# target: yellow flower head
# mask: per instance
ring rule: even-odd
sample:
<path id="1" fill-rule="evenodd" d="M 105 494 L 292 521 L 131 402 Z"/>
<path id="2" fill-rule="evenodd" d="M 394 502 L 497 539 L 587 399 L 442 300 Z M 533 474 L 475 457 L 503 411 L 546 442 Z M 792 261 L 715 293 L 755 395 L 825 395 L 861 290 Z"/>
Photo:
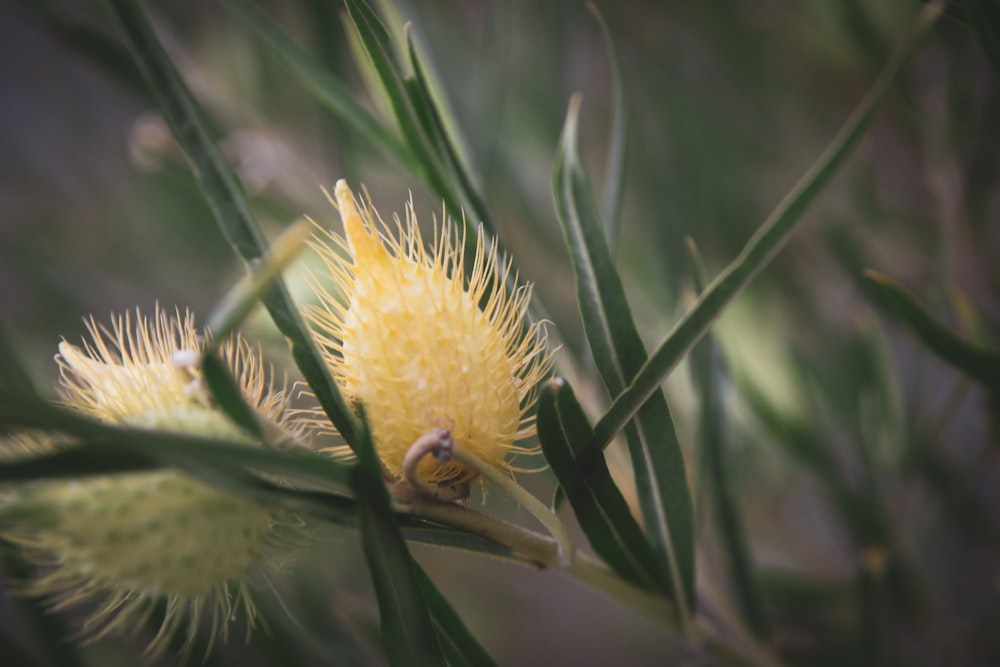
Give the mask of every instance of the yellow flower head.
<path id="1" fill-rule="evenodd" d="M 346 240 L 330 233 L 314 245 L 324 259 L 337 290 L 315 286 L 320 305 L 308 311 L 335 377 L 348 400 L 364 405 L 378 453 L 388 473 L 400 477 L 405 453 L 418 438 L 437 428 L 449 430 L 454 441 L 494 466 L 510 470 L 509 453 L 523 450 L 514 443 L 533 434 L 533 420 L 525 416 L 536 398 L 536 385 L 552 366 L 544 335 L 538 324 L 526 325 L 525 316 L 531 288 L 526 286 L 509 293 L 505 283 L 511 275 L 511 262 L 501 263 L 495 244 L 488 247 L 479 233 L 468 279 L 464 260 L 465 237 L 446 221 L 435 228 L 431 250 L 426 249 L 411 205 L 407 207 L 405 224 L 395 217 L 396 235 L 392 235 L 372 207 L 359 202 L 343 179 L 336 184 L 335 199 L 345 228 Z M 454 459 L 443 463 L 425 456 L 416 473 L 430 483 L 452 487 L 469 483 L 477 474 Z"/>
<path id="2" fill-rule="evenodd" d="M 42 577 L 28 585 L 29 592 L 50 598 L 57 609 L 85 601 L 96 601 L 79 634 L 90 641 L 111 634 L 130 634 L 140 629 L 156 605 L 164 604 L 165 617 L 148 650 L 157 655 L 188 620 L 184 648 L 191 646 L 202 618 L 209 618 L 213 636 L 226 636 L 230 618 L 242 608 L 251 628 L 255 612 L 249 596 L 248 577 L 258 565 L 278 565 L 277 558 L 295 549 L 294 521 L 256 503 L 218 491 L 179 472 L 159 471 L 36 484 L 19 490 L 5 507 L 20 509 L 21 520 L 3 522 L 6 536 L 26 546 L 33 557 L 50 566 Z M 149 321 L 137 313 L 134 324 L 129 315 L 114 320 L 110 330 L 89 322 L 90 340 L 81 348 L 62 341 L 57 358 L 61 375 L 60 397 L 68 407 L 103 422 L 183 432 L 253 446 L 253 442 L 215 408 L 201 385 L 197 365 L 200 342 L 191 314 L 171 318 L 159 309 Z M 283 391 L 275 391 L 265 379 L 262 367 L 244 340 L 222 346 L 222 352 L 250 405 L 279 430 L 292 434 Z M 11 453 L 23 453 L 25 438 L 10 440 Z M 38 450 L 50 447 L 37 439 Z"/>

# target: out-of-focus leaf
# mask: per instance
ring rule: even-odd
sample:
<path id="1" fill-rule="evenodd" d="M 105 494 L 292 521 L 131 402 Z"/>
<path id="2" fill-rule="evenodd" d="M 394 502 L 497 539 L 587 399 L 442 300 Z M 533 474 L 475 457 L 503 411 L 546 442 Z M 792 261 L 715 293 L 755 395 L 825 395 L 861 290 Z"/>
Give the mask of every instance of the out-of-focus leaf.
<path id="1" fill-rule="evenodd" d="M 201 367 L 205 383 L 217 406 L 237 425 L 256 439 L 261 440 L 265 437 L 255 412 L 246 401 L 237 383 L 229 370 L 215 351 L 207 350 L 202 354 Z"/>
<path id="2" fill-rule="evenodd" d="M 140 5 L 130 0 L 108 0 L 108 4 L 119 23 L 133 53 L 157 99 L 164 117 L 189 160 L 204 195 L 211 206 L 223 232 L 237 253 L 251 268 L 266 254 L 267 244 L 249 208 L 241 186 L 210 138 L 193 99 L 156 37 Z M 354 416 L 340 393 L 320 355 L 311 335 L 282 281 L 278 279 L 262 294 L 262 300 L 276 325 L 289 342 L 295 362 L 328 416 L 348 443 L 353 443 Z"/>
<path id="3" fill-rule="evenodd" d="M 611 67 L 611 111 L 608 153 L 601 208 L 609 248 L 614 249 L 617 240 L 622 202 L 624 194 L 624 184 L 627 150 L 627 109 L 621 64 L 609 29 L 600 12 L 592 2 L 588 2 L 587 6 L 599 26 L 608 51 L 608 56 Z"/>
<path id="4" fill-rule="evenodd" d="M 13 393 L 19 393 L 31 396 L 37 396 L 37 391 L 28 371 L 21 362 L 9 329 L 4 323 L 0 323 L 0 388 Z"/>
<path id="5" fill-rule="evenodd" d="M 758 638 L 765 639 L 770 635 L 770 624 L 760 592 L 746 539 L 743 521 L 733 492 L 727 451 L 726 430 L 727 417 L 723 401 L 721 384 L 727 379 L 727 371 L 718 345 L 711 334 L 707 334 L 693 349 L 691 355 L 692 381 L 700 397 L 697 438 L 702 481 L 722 544 L 738 607 L 745 623 Z M 707 276 L 695 244 L 689 239 L 688 247 L 696 291 L 701 292 L 707 284 Z"/>
<path id="6" fill-rule="evenodd" d="M 420 586 L 427 604 L 445 656 L 450 667 L 489 667 L 496 664 L 466 627 L 463 621 L 427 574 L 418 564 L 414 563 L 414 569 Z"/>
<path id="7" fill-rule="evenodd" d="M 0 392 L 0 429 L 18 430 L 37 429 L 62 432 L 88 444 L 84 446 L 62 449 L 50 454 L 0 465 L 0 481 L 15 481 L 51 476 L 68 476 L 95 474 L 91 466 L 102 472 L 109 472 L 151 468 L 164 465 L 195 468 L 200 464 L 236 470 L 264 471 L 339 489 L 348 489 L 350 466 L 322 455 L 305 450 L 282 450 L 238 444 L 193 435 L 105 424 L 91 420 L 55 405 Z"/>
<path id="8" fill-rule="evenodd" d="M 635 376 L 626 390 L 617 395 L 608 411 L 595 426 L 596 440 L 604 445 L 629 422 L 670 373 L 725 309 L 770 262 L 796 229 L 804 213 L 844 163 L 860 141 L 905 65 L 941 14 L 944 3 L 935 0 L 924 7 L 907 28 L 875 83 L 825 150 L 747 243 L 737 257 L 714 279 L 695 304 L 672 329 Z"/>
<path id="9" fill-rule="evenodd" d="M 574 96 L 567 115 L 553 177 L 554 196 L 566 243 L 572 260 L 580 310 L 597 368 L 608 391 L 614 398 L 625 388 L 646 360 L 646 352 L 631 314 L 621 281 L 612 259 L 589 184 L 580 161 L 577 146 L 577 128 L 580 100 Z M 694 605 L 694 539 L 693 512 L 683 457 L 663 391 L 653 391 L 639 413 L 635 423 L 626 429 L 646 531 L 659 558 L 661 572 L 678 604 L 682 620 Z"/>
<path id="10" fill-rule="evenodd" d="M 382 476 L 381 466 L 376 454 L 362 409 L 358 436 L 358 462 L 352 469 L 351 480 L 357 503 L 359 529 L 363 549 L 376 593 L 385 648 L 390 665 L 402 667 L 446 664 L 418 578 L 417 567 L 412 559 L 393 514 Z"/>
<path id="11" fill-rule="evenodd" d="M 933 318 L 912 294 L 896 281 L 874 271 L 866 271 L 865 276 L 874 289 L 869 292 L 881 305 L 904 324 L 935 354 L 973 379 L 996 391 L 1000 391 L 1000 352 L 978 346 L 961 339 Z"/>
<path id="12" fill-rule="evenodd" d="M 964 5 L 969 23 L 976 33 L 983 48 L 994 70 L 995 76 L 1000 77 L 1000 4 L 993 0 L 964 0 Z"/>
<path id="13" fill-rule="evenodd" d="M 669 584 L 646 537 L 631 514 L 627 503 L 610 475 L 602 449 L 592 444 L 592 431 L 572 389 L 561 380 L 554 380 L 544 387 L 539 398 L 537 420 L 539 439 L 545 456 L 572 506 L 582 528 L 595 551 L 619 575 L 640 586 L 669 591 Z"/>
<path id="14" fill-rule="evenodd" d="M 82 667 L 85 663 L 79 653 L 77 643 L 71 640 L 72 630 L 66 626 L 61 615 L 52 613 L 43 602 L 31 597 L 22 595 L 6 597 L 20 613 L 19 639 L 28 642 L 35 650 L 35 655 L 30 655 L 19 642 L 7 638 L 7 633 L 2 633 L 6 641 L 0 642 L 4 664 L 43 667 Z M 33 568 L 20 555 L 20 548 L 0 538 L 0 565 L 9 582 L 25 581 L 34 575 Z M 7 622 L 5 626 L 10 629 L 14 624 Z"/>
<path id="15" fill-rule="evenodd" d="M 408 168 L 413 167 L 413 158 L 409 151 L 366 110 L 356 102 L 353 94 L 341 80 L 296 45 L 287 34 L 278 27 L 271 18 L 251 0 L 226 0 L 226 5 L 252 29 L 276 55 L 280 57 L 311 94 L 325 107 L 364 137 L 373 145 Z"/>

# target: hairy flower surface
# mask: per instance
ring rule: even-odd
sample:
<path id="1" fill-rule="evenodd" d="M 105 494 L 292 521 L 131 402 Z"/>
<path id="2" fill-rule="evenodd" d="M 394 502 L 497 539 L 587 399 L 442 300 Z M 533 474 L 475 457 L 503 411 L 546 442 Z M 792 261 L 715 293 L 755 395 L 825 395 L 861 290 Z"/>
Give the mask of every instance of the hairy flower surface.
<path id="1" fill-rule="evenodd" d="M 344 225 L 346 240 L 328 232 L 315 246 L 328 265 L 336 290 L 316 284 L 319 305 L 308 312 L 325 350 L 326 359 L 347 398 L 364 405 L 378 453 L 388 473 L 400 477 L 405 453 L 417 439 L 436 428 L 448 429 L 456 442 L 493 466 L 510 469 L 509 453 L 522 450 L 514 443 L 533 434 L 533 421 L 525 416 L 536 397 L 536 385 L 552 365 L 539 324 L 527 325 L 525 315 L 531 287 L 509 292 L 504 284 L 511 275 L 510 263 L 501 263 L 495 244 L 488 247 L 479 233 L 473 263 L 466 279 L 465 236 L 446 221 L 435 227 L 432 248 L 426 249 L 411 205 L 407 207 L 405 222 L 396 217 L 394 236 L 370 205 L 359 203 L 344 180 L 338 181 L 335 192 L 336 203 Z M 477 474 L 456 460 L 444 462 L 424 456 L 416 471 L 423 480 L 446 487 L 469 483 Z"/>
<path id="2" fill-rule="evenodd" d="M 293 521 L 257 504 L 219 491 L 181 473 L 159 471 L 36 484 L 19 490 L 5 507 L 18 509 L 20 519 L 3 524 L 8 536 L 26 546 L 29 554 L 48 567 L 42 577 L 28 585 L 30 592 L 50 598 L 57 609 L 85 601 L 94 604 L 79 634 L 86 639 L 137 632 L 160 603 L 165 617 L 148 650 L 156 655 L 187 624 L 184 649 L 190 648 L 202 618 L 212 623 L 211 637 L 226 635 L 230 617 L 242 608 L 251 628 L 255 613 L 248 594 L 248 576 L 260 565 L 277 565 L 277 559 L 295 547 Z M 158 310 L 150 321 L 137 314 L 134 324 L 129 315 L 115 320 L 109 330 L 89 321 L 90 339 L 81 348 L 62 341 L 57 358 L 61 374 L 60 394 L 66 406 L 104 422 L 188 433 L 250 446 L 254 443 L 213 407 L 200 382 L 197 365 L 200 340 L 190 315 L 171 317 Z M 265 381 L 262 366 L 242 339 L 221 349 L 249 404 L 276 427 L 290 433 L 283 392 L 275 390 Z M 23 437 L 7 442 L 8 453 L 24 455 L 27 440 Z M 52 447 L 36 440 L 39 450 Z"/>

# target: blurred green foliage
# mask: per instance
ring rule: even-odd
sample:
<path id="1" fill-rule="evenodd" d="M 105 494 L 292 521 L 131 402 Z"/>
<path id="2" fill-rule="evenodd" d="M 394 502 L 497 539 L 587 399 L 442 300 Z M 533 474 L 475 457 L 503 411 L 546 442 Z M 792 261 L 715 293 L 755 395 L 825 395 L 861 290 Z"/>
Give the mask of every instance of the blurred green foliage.
<path id="1" fill-rule="evenodd" d="M 775 653 L 785 665 L 991 665 L 1000 659 L 1000 475 L 996 384 L 939 359 L 873 291 L 866 267 L 897 279 L 917 295 L 927 317 L 995 359 L 1000 308 L 1000 72 L 995 69 L 996 12 L 988 2 L 955 2 L 899 80 L 853 158 L 806 215 L 806 226 L 715 325 L 711 342 L 724 361 L 671 375 L 664 386 L 695 489 L 712 483 L 695 472 L 710 417 L 721 438 L 728 498 L 697 494 L 706 503 L 732 502 L 722 513 L 698 512 L 698 597 L 723 629 L 738 615 L 731 545 L 709 526 L 735 507 Z M 920 2 L 802 0 L 796 3 L 646 2 L 599 4 L 620 60 L 628 123 L 622 214 L 612 249 L 639 334 L 651 350 L 690 305 L 695 289 L 684 239 L 695 240 L 711 278 L 727 265 L 836 132 L 872 83 Z M 242 273 L 132 58 L 100 3 L 45 2 L 0 3 L 0 317 L 39 387 L 56 376 L 52 357 L 60 336 L 78 340 L 84 315 L 176 304 L 206 316 Z M 603 183 L 614 80 L 600 28 L 581 3 L 397 2 L 375 6 L 399 45 L 404 22 L 426 68 L 424 85 L 444 102 L 441 128 L 456 140 L 455 162 L 467 168 L 499 237 L 536 293 L 564 346 L 560 366 L 593 422 L 610 402 L 591 362 L 550 186 L 568 98 L 582 91 L 579 148 L 592 182 Z M 266 236 L 273 238 L 304 214 L 331 226 L 337 218 L 320 190 L 342 176 L 366 185 L 384 212 L 400 208 L 411 191 L 416 211 L 442 211 L 442 197 L 424 177 L 316 98 L 230 4 L 189 1 L 144 3 L 168 54 L 204 111 L 207 128 L 240 179 Z M 475 556 L 415 545 L 414 554 L 479 641 L 499 664 L 660 664 L 679 657 L 713 663 L 661 626 L 568 579 Z M 360 541 L 350 528 L 326 528 L 323 543 L 278 584 L 291 617 L 265 603 L 271 631 L 215 650 L 208 664 L 376 664 L 382 659 Z M 359 106 L 384 119 L 386 100 L 369 94 L 371 72 L 359 65 L 340 2 L 255 2 L 305 54 L 342 82 Z M 132 664 L 142 643 L 104 642 L 73 656 L 32 637 L 55 637 L 64 618 L 41 615 L 30 601 L 0 597 L 4 652 L 53 664 Z M 263 316 L 249 322 L 275 362 L 296 374 L 277 332 Z M 611 472 L 639 516 L 626 455 L 619 443 L 607 450 Z M 491 493 L 483 510 L 516 520 L 516 506 Z M 549 473 L 518 479 L 542 498 L 555 486 Z M 9 580 L 25 567 L 9 549 L 2 570 Z M 302 299 L 301 275 L 286 274 L 290 292 Z"/>

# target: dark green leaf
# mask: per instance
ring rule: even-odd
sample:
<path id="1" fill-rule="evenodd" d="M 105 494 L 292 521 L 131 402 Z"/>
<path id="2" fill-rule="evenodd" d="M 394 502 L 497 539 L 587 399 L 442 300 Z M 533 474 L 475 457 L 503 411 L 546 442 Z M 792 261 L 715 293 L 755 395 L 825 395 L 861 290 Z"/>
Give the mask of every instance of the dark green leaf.
<path id="1" fill-rule="evenodd" d="M 770 634 L 770 624 L 756 578 L 738 502 L 732 488 L 725 430 L 727 415 L 723 404 L 722 385 L 728 378 L 721 351 L 711 334 L 707 334 L 692 350 L 691 368 L 692 380 L 700 399 L 697 440 L 700 468 L 701 487 L 708 500 L 721 540 L 738 607 L 745 623 L 759 638 L 766 639 Z M 688 245 L 696 289 L 700 292 L 707 283 L 705 270 L 695 244 L 689 239 Z"/>
<path id="2" fill-rule="evenodd" d="M 595 426 L 597 442 L 605 444 L 630 421 L 651 395 L 658 391 L 664 380 L 725 309 L 770 262 L 796 229 L 804 213 L 844 163 L 860 141 L 906 63 L 928 33 L 942 11 L 943 3 L 933 2 L 925 6 L 904 33 L 886 65 L 868 93 L 842 127 L 831 143 L 751 238 L 737 257 L 714 279 L 695 304 L 673 328 L 635 376 L 626 390 L 618 394 L 610 408 Z"/>
<path id="3" fill-rule="evenodd" d="M 554 380 L 543 389 L 539 398 L 537 421 L 539 438 L 544 454 L 573 508 L 579 522 L 595 551 L 618 574 L 638 585 L 668 590 L 668 583 L 657 563 L 656 556 L 610 474 L 601 448 L 592 445 L 592 430 L 570 387 L 561 380 Z"/>
<path id="4" fill-rule="evenodd" d="M 418 578 L 417 567 L 408 550 L 390 506 L 389 497 L 382 478 L 382 473 L 363 411 L 359 409 L 360 423 L 358 442 L 358 462 L 352 469 L 351 480 L 357 502 L 359 529 L 363 548 L 377 597 L 384 644 L 390 665 L 399 666 L 446 665 Z"/>
<path id="5" fill-rule="evenodd" d="M 985 52 L 993 68 L 995 76 L 1000 77 L 1000 4 L 994 0 L 964 0 L 964 6 L 967 13 L 967 19 L 976 33 Z"/>
<path id="6" fill-rule="evenodd" d="M 267 245 L 246 201 L 242 188 L 210 138 L 193 99 L 156 37 L 139 4 L 129 0 L 107 0 L 160 106 L 163 115 L 190 162 L 203 193 L 213 210 L 223 232 L 238 254 L 250 268 L 266 254 Z M 318 351 L 310 333 L 282 281 L 278 278 L 262 296 L 262 300 L 278 328 L 289 342 L 295 362 L 329 418 L 348 442 L 353 443 L 354 418 L 348 405 L 341 395 Z"/>
<path id="7" fill-rule="evenodd" d="M 567 116 L 553 178 L 556 205 L 573 265 L 581 314 L 597 367 L 604 383 L 613 398 L 621 392 L 646 360 L 646 352 L 633 320 L 619 276 L 612 260 L 589 184 L 580 162 L 577 147 L 578 98 L 573 99 Z M 683 457 L 666 401 L 661 391 L 656 391 L 639 412 L 638 419 L 626 429 L 645 526 L 661 564 L 660 569 L 678 601 L 682 620 L 694 604 L 694 541 L 693 512 Z"/>
<path id="8" fill-rule="evenodd" d="M 496 664 L 466 627 L 463 621 L 427 574 L 418 564 L 414 563 L 415 573 L 427 604 L 443 651 L 450 667 L 489 667 Z"/>
<path id="9" fill-rule="evenodd" d="M 1000 391 L 1000 352 L 984 348 L 961 339 L 933 318 L 914 296 L 900 284 L 885 276 L 873 271 L 866 271 L 865 275 L 869 284 L 875 289 L 868 291 L 880 304 L 909 328 L 932 352 L 973 379 L 996 391 Z"/>
<path id="10" fill-rule="evenodd" d="M 215 351 L 207 350 L 202 354 L 201 368 L 206 386 L 219 409 L 223 412 L 237 425 L 257 440 L 263 440 L 264 434 L 255 411 L 247 402 L 229 369 Z"/>
<path id="11" fill-rule="evenodd" d="M 28 371 L 21 362 L 21 356 L 17 350 L 8 327 L 4 323 L 0 323 L 0 388 L 13 393 L 20 393 L 30 396 L 37 396 L 37 391 Z"/>

